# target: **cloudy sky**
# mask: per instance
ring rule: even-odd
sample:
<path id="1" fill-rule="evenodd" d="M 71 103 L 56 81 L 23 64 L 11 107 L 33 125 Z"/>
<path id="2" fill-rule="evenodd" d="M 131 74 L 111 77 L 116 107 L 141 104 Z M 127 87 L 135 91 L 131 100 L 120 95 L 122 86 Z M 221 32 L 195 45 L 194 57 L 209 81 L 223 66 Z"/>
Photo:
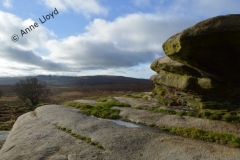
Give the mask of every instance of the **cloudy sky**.
<path id="1" fill-rule="evenodd" d="M 164 56 L 162 45 L 164 41 L 172 35 L 203 20 L 217 15 L 236 14 L 240 12 L 240 0 L 132 0 L 37 0 L 33 1 L 27 0 L 1 0 L 0 9 L 0 76 L 8 76 L 45 75 L 70 75 L 74 76 L 97 75 L 120 75 L 129 77 L 148 78 L 155 73 L 148 67 L 157 58 Z M 35 28 L 31 27 L 32 30 L 27 32 L 24 30 L 35 23 L 37 23 Z M 12 35 L 18 35 L 18 41 L 14 42 L 12 38 L 17 39 Z"/>

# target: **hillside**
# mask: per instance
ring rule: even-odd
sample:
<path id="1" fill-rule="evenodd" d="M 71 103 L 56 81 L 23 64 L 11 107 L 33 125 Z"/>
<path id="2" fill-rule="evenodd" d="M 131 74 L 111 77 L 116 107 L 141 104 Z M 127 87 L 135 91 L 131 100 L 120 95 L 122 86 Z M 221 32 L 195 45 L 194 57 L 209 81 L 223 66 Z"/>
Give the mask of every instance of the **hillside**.
<path id="1" fill-rule="evenodd" d="M 69 76 L 53 76 L 49 75 L 49 76 L 43 75 L 35 76 L 35 77 L 42 81 L 45 81 L 48 85 L 59 86 L 73 86 L 92 85 L 97 85 L 116 84 L 136 83 L 151 83 L 151 81 L 146 79 L 140 79 L 127 77 L 119 76 L 108 76 L 104 75 L 92 76 L 81 76 L 77 77 Z M 18 82 L 19 80 L 27 78 L 31 78 L 30 76 L 28 77 L 0 77 L 0 85 L 12 85 Z"/>

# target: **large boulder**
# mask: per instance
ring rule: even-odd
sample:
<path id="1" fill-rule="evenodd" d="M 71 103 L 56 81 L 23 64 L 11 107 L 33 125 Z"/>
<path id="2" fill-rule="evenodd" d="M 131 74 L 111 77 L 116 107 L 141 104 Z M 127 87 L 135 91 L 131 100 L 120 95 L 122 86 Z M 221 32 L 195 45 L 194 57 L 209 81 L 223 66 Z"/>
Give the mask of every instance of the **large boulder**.
<path id="1" fill-rule="evenodd" d="M 240 28 L 240 15 L 233 15 L 219 16 L 205 20 L 171 37 L 163 44 L 163 48 L 167 56 L 176 61 L 186 65 L 197 70 L 207 76 L 216 80 L 232 84 L 236 86 L 240 86 L 240 77 L 238 73 L 240 69 Z"/>

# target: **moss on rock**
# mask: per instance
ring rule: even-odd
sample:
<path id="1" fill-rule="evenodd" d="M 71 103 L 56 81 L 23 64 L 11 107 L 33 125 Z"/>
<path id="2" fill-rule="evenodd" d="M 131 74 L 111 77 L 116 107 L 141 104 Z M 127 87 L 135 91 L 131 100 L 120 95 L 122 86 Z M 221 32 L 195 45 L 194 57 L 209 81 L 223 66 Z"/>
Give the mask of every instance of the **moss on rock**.
<path id="1" fill-rule="evenodd" d="M 151 77 L 151 79 L 154 83 L 176 88 L 186 90 L 191 88 L 195 86 L 193 85 L 196 84 L 197 80 L 197 78 L 189 76 L 185 76 L 176 74 L 174 74 L 167 72 L 161 72 L 161 74 L 154 76 Z"/>
<path id="2" fill-rule="evenodd" d="M 176 74 L 183 75 L 188 75 L 196 77 L 202 77 L 202 74 L 198 72 L 198 71 L 191 68 L 185 65 L 178 62 L 174 61 L 167 56 L 163 57 L 162 57 L 154 61 L 151 65 L 151 69 L 158 73 L 158 74 L 162 71 L 164 71 Z"/>

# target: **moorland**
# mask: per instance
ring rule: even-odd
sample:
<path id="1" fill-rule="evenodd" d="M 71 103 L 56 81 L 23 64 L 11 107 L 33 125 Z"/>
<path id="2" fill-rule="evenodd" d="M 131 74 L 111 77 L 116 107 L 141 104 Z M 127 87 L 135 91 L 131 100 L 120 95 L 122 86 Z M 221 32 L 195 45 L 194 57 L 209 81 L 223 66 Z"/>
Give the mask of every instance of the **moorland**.
<path id="1" fill-rule="evenodd" d="M 23 79 L 25 77 L 16 77 L 0 78 L 0 89 L 3 93 L 3 95 L 0 99 L 0 131 L 6 131 L 11 130 L 14 123 L 19 116 L 27 112 L 32 111 L 37 107 L 42 105 L 49 104 L 62 104 L 67 101 L 70 101 L 78 99 L 90 99 L 94 100 L 105 97 L 110 97 L 128 95 L 135 93 L 144 92 L 149 92 L 155 87 L 150 80 L 142 79 L 137 79 L 124 77 L 114 76 L 91 76 L 81 77 L 43 76 L 36 76 L 39 80 L 47 82 L 48 86 L 46 87 L 50 89 L 50 96 L 48 100 L 37 105 L 33 107 L 27 105 L 18 99 L 17 95 L 13 90 L 13 86 L 19 79 Z"/>

